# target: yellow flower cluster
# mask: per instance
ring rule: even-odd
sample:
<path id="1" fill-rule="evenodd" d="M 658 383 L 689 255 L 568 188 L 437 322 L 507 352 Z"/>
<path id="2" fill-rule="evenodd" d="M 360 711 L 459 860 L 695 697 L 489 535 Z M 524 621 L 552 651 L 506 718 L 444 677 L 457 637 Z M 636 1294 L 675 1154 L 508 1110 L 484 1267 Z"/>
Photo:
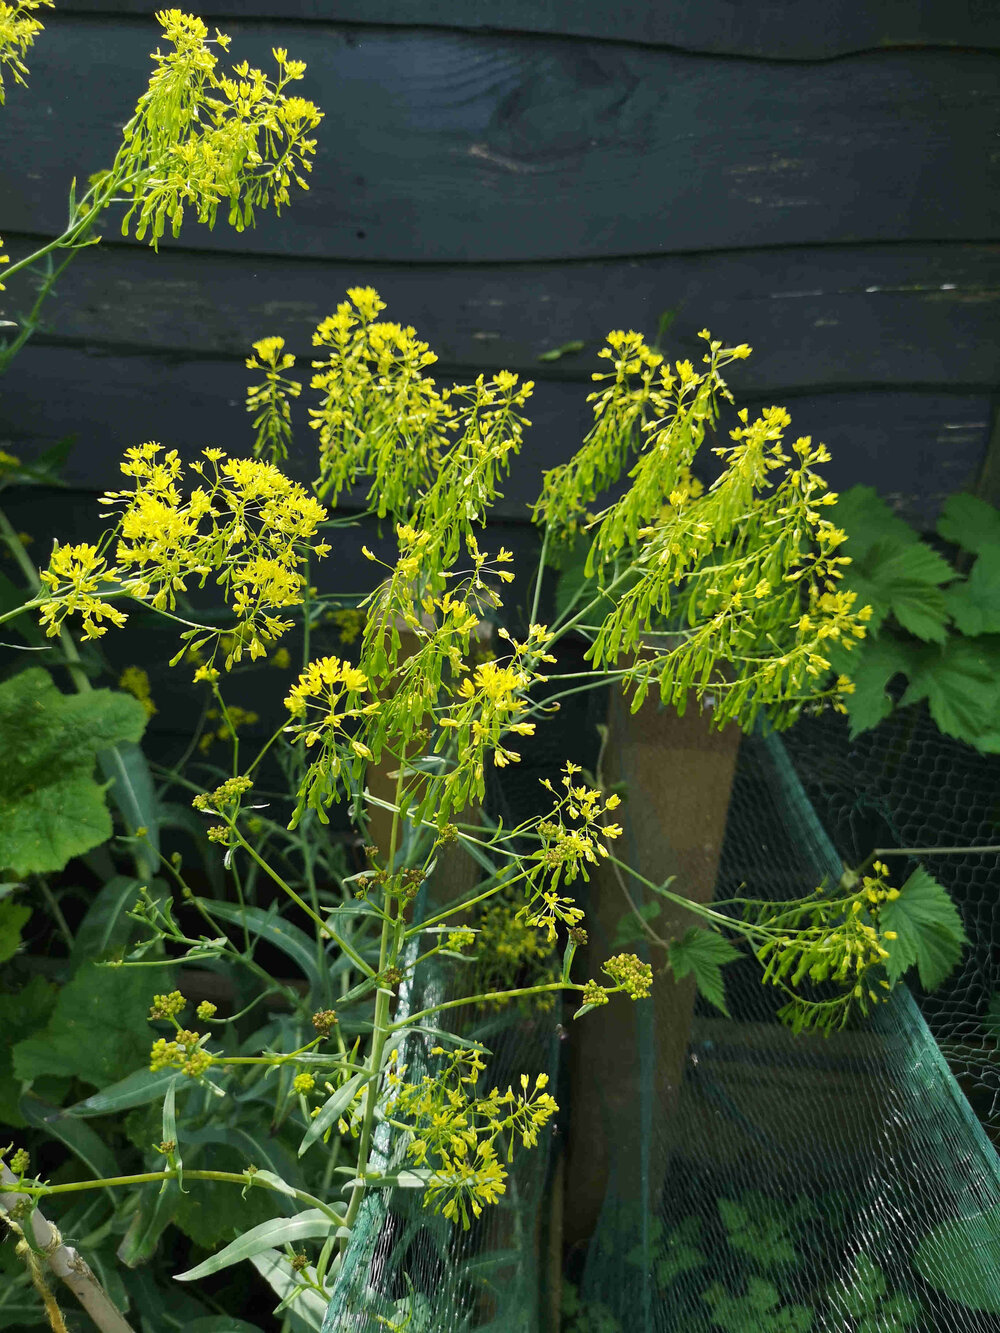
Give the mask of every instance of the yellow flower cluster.
<path id="1" fill-rule="evenodd" d="M 440 750 L 450 741 L 454 743 L 457 759 L 440 791 L 434 796 L 443 821 L 451 811 L 461 810 L 473 800 L 482 799 L 485 791 L 484 768 L 487 752 L 491 752 L 494 766 L 503 767 L 520 760 L 518 753 L 502 743 L 507 735 L 529 736 L 534 734 L 535 724 L 521 718 L 528 706 L 528 692 L 533 684 L 545 678 L 534 670 L 536 663 L 550 663 L 557 660 L 545 651 L 551 637 L 545 626 L 532 624 L 524 642 L 513 640 L 503 628 L 497 633 L 510 641 L 512 652 L 507 661 L 488 660 L 481 662 L 461 678 L 448 711 L 436 718 L 444 733 L 437 745 Z"/>
<path id="2" fill-rule="evenodd" d="M 511 1002 L 501 994 L 508 989 L 552 983 L 558 979 L 559 971 L 553 945 L 537 928 L 529 923 L 515 901 L 504 900 L 488 905 L 477 922 L 476 953 L 477 958 L 469 991 L 496 996 L 485 1003 L 491 1007 L 504 1005 Z M 555 994 L 548 992 L 518 1000 L 519 1004 L 529 1005 L 533 1009 L 549 1009 L 555 1002 Z"/>
<path id="3" fill-rule="evenodd" d="M 219 206 L 226 209 L 229 223 L 239 231 L 254 223 L 254 208 L 273 204 L 277 213 L 290 199 L 290 184 L 309 189 L 305 177 L 311 170 L 316 140 L 306 137 L 323 117 L 315 104 L 284 92 L 288 85 L 303 78 L 306 64 L 289 59 L 282 48 L 271 51 L 279 69 L 274 81 L 245 61 L 233 68 L 233 78 L 220 75 L 212 45 L 228 51 L 230 38 L 217 31 L 213 42 L 202 20 L 172 8 L 155 15 L 172 50 L 153 52 L 154 69 L 147 91 L 140 97 L 134 116 L 124 127 L 122 144 L 110 173 L 134 199 L 121 225 L 126 236 L 134 220 L 137 240 L 148 234 L 154 249 L 169 222 L 174 237 L 179 234 L 186 206 L 194 210 L 199 222 L 214 226 Z"/>
<path id="4" fill-rule="evenodd" d="M 754 952 L 764 966 L 764 981 L 780 987 L 791 997 L 781 1014 L 796 1031 L 812 1028 L 827 1033 L 842 1027 L 856 1006 L 865 1015 L 870 1005 L 887 999 L 891 989 L 889 980 L 879 975 L 891 953 L 884 945 L 897 937 L 893 931 L 882 931 L 879 925 L 879 908 L 899 898 L 899 890 L 888 884 L 888 866 L 876 860 L 870 873 L 847 891 L 818 889 L 814 898 L 783 905 L 761 905 L 757 921 L 772 933 Z M 847 988 L 831 1000 L 816 1000 L 795 991 L 803 983 L 821 984 L 830 981 Z"/>
<path id="5" fill-rule="evenodd" d="M 598 667 L 615 665 L 624 654 L 631 658 L 625 683 L 636 686 L 635 709 L 655 682 L 662 700 L 683 711 L 689 694 L 713 699 L 717 726 L 732 718 L 748 729 L 762 708 L 776 726 L 788 725 L 808 703 L 840 694 L 843 684 L 824 690 L 822 680 L 830 671 L 829 648 L 850 647 L 862 636 L 869 609 L 855 607 L 855 594 L 836 589 L 846 558 L 838 553 L 845 538 L 822 514 L 836 499 L 812 467 L 830 460 L 826 448 L 802 436 L 786 451 L 782 437 L 790 420 L 784 408 L 773 407 L 751 423 L 745 409 L 738 414 L 742 424 L 730 433 L 735 445 L 717 450 L 726 470 L 704 495 L 672 496 L 683 503 L 664 505 L 679 463 L 687 464 L 689 454 L 658 453 L 657 436 L 633 471 L 634 487 L 601 516 L 591 559 L 598 570 L 602 561 L 616 562 L 627 545 L 636 577 L 601 624 L 588 655 Z M 709 404 L 699 410 L 702 423 L 712 415 Z"/>
<path id="6" fill-rule="evenodd" d="M 595 865 L 610 853 L 602 840 L 613 840 L 621 836 L 623 830 L 619 825 L 605 823 L 604 816 L 620 807 L 620 798 L 615 794 L 605 796 L 603 792 L 573 782 L 575 775 L 582 771 L 578 765 L 568 762 L 564 765 L 560 793 L 547 778 L 542 780 L 542 786 L 557 798 L 552 811 L 535 826 L 541 846 L 528 857 L 533 864 L 529 881 L 539 890 L 544 884 L 552 894 L 562 884 L 572 883 L 578 876 L 589 880 L 587 865 Z"/>
<path id="7" fill-rule="evenodd" d="M 636 331 L 611 331 L 599 356 L 612 362 L 613 371 L 593 374 L 594 381 L 611 383 L 589 396 L 596 422 L 571 462 L 546 472 L 541 495 L 534 508 L 535 519 L 550 526 L 556 539 L 569 537 L 579 529 L 588 505 L 618 479 L 628 460 L 650 440 L 630 475 L 635 480 L 620 518 L 637 528 L 642 513 L 646 522 L 670 505 L 685 498 L 684 478 L 690 476 L 688 468 L 703 439 L 707 422 L 714 421 L 716 396 L 730 397 L 719 370 L 730 362 L 749 356 L 748 346 L 726 349 L 710 339 L 709 371 L 699 376 L 688 361 L 679 361 L 672 370 Z"/>
<path id="8" fill-rule="evenodd" d="M 602 970 L 614 980 L 621 989 L 635 1001 L 650 996 L 652 985 L 652 966 L 639 959 L 636 955 L 623 953 L 607 960 L 602 966 Z"/>
<path id="9" fill-rule="evenodd" d="M 49 593 L 39 608 L 39 618 L 47 636 L 52 637 L 58 635 L 66 618 L 73 613 L 81 614 L 84 638 L 97 639 L 107 632 L 107 621 L 119 628 L 125 624 L 127 615 L 110 604 L 105 598 L 118 589 L 108 587 L 116 581 L 117 571 L 109 566 L 95 545 L 85 543 L 61 546 L 55 541 L 48 568 L 40 573 L 40 580 Z"/>
<path id="10" fill-rule="evenodd" d="M 237 705 L 227 705 L 224 718 L 219 709 L 208 709 L 205 714 L 206 721 L 215 724 L 203 734 L 198 743 L 199 750 L 206 754 L 216 742 L 227 742 L 232 740 L 233 734 L 243 726 L 252 726 L 259 721 L 259 715 L 254 711 L 244 709 Z"/>
<path id="11" fill-rule="evenodd" d="M 88 555 L 86 568 L 77 560 L 89 587 L 114 581 L 122 591 L 158 610 L 174 611 L 177 594 L 187 592 L 190 580 L 202 587 L 212 575 L 225 593 L 238 622 L 228 641 L 225 664 L 227 670 L 247 653 L 253 660 L 266 655 L 267 647 L 293 624 L 275 613 L 302 603 L 304 582 L 300 568 L 309 549 L 321 557 L 331 549 L 326 543 L 312 541 L 327 511 L 299 485 L 271 465 L 258 460 L 229 458 L 219 449 L 209 448 L 189 468 L 200 482 L 185 500 L 181 490 L 183 466 L 175 450 L 165 452 L 156 442 L 127 449 L 121 472 L 135 480 L 134 490 L 107 493 L 102 502 L 121 507 L 115 567 L 107 569 L 93 548 L 69 548 Z M 183 633 L 187 652 L 209 649 L 211 666 L 226 631 L 196 627 Z M 66 616 L 56 550 L 51 568 L 53 602 L 42 610 L 43 619 Z M 94 621 L 100 608 L 87 603 L 79 608 Z"/>
<path id="12" fill-rule="evenodd" d="M 365 761 L 374 758 L 371 749 L 355 732 L 378 712 L 378 702 L 363 702 L 363 696 L 370 694 L 370 682 L 364 671 L 332 655 L 311 662 L 292 687 L 284 703 L 293 720 L 286 730 L 295 738 L 302 740 L 307 749 L 318 747 L 317 755 L 311 762 L 301 785 L 291 827 L 295 827 L 307 808 L 315 809 L 322 822 L 327 822 L 326 807 L 337 798 L 337 785 L 345 766 L 356 775 Z"/>
<path id="13" fill-rule="evenodd" d="M 53 8 L 53 0 L 12 0 L 12 2 L 0 3 L 0 107 L 6 102 L 3 76 L 5 68 L 16 84 L 24 85 L 28 71 L 23 58 L 44 26 L 31 14 L 44 6 Z"/>
<path id="14" fill-rule="evenodd" d="M 425 370 L 438 359 L 409 327 L 376 320 L 386 305 L 372 288 L 351 288 L 332 316 L 321 322 L 313 337 L 313 345 L 327 350 L 327 360 L 313 362 L 312 388 L 320 391 L 320 408 L 310 409 L 311 425 L 318 433 L 320 468 L 317 492 L 335 502 L 341 491 L 365 475 L 373 478 L 367 499 L 380 516 L 406 517 L 415 494 L 429 482 L 446 442 L 444 428 L 452 413 Z"/>
<path id="15" fill-rule="evenodd" d="M 486 1066 L 477 1050 L 458 1049 L 448 1053 L 438 1046 L 430 1054 L 445 1057 L 442 1069 L 436 1075 L 426 1075 L 416 1084 L 401 1079 L 406 1067 L 396 1072 L 387 1113 L 391 1123 L 411 1135 L 406 1153 L 416 1166 L 430 1165 L 433 1171 L 424 1196 L 424 1204 L 468 1229 L 472 1218 L 481 1216 L 484 1206 L 496 1203 L 506 1188 L 507 1171 L 501 1158 L 511 1163 L 518 1140 L 522 1148 L 536 1147 L 539 1133 L 559 1108 L 546 1089 L 548 1076 L 540 1073 L 532 1085 L 528 1075 L 521 1075 L 519 1092 L 495 1088 L 486 1096 L 476 1096 L 476 1086 Z"/>
<path id="16" fill-rule="evenodd" d="M 259 340 L 252 345 L 256 355 L 246 359 L 246 368 L 263 370 L 265 375 L 264 384 L 251 386 L 247 391 L 246 410 L 253 415 L 252 425 L 255 431 L 254 454 L 258 458 L 266 453 L 269 462 L 274 463 L 287 459 L 292 436 L 290 399 L 298 397 L 302 387 L 301 383 L 282 374 L 295 365 L 293 354 L 283 352 L 284 339 L 276 336 Z"/>
<path id="17" fill-rule="evenodd" d="M 239 776 L 228 779 L 210 793 L 200 793 L 193 798 L 192 804 L 194 808 L 204 813 L 216 813 L 228 815 L 237 810 L 243 796 L 252 786 L 251 778 L 244 776 Z"/>
<path id="18" fill-rule="evenodd" d="M 167 1068 L 175 1068 L 189 1077 L 196 1078 L 202 1076 L 214 1062 L 214 1056 L 200 1045 L 206 1040 L 206 1035 L 180 1028 L 172 1041 L 160 1038 L 153 1043 L 150 1055 L 150 1071 L 155 1073 Z"/>

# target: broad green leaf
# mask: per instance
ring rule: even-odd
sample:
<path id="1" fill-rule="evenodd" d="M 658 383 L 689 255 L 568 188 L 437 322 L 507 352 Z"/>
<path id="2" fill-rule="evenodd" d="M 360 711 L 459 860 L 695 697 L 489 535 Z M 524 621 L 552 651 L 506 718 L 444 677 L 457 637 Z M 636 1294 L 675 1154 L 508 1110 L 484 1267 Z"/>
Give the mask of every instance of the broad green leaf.
<path id="1" fill-rule="evenodd" d="M 1000 512 L 982 499 L 968 494 L 957 494 L 948 498 L 944 505 L 937 526 L 938 533 L 946 540 L 966 551 L 982 554 L 991 549 L 1000 548 Z"/>
<path id="2" fill-rule="evenodd" d="M 974 564 L 967 579 L 954 584 L 945 592 L 946 606 L 958 629 L 965 635 L 976 636 L 988 633 L 1000 633 L 1000 543 L 996 546 L 983 551 Z"/>
<path id="3" fill-rule="evenodd" d="M 986 1212 L 945 1222 L 931 1230 L 920 1242 L 913 1255 L 913 1267 L 927 1283 L 964 1308 L 1000 1315 L 1000 1270 L 991 1257 L 1000 1245 L 1000 1211 L 995 1207 Z"/>
<path id="4" fill-rule="evenodd" d="M 99 1089 L 117 1081 L 147 1062 L 153 1035 L 146 1018 L 153 994 L 164 987 L 161 973 L 154 978 L 146 970 L 87 964 L 61 990 L 46 1032 L 19 1042 L 13 1049 L 14 1071 L 25 1082 L 47 1075 L 74 1076 Z"/>
<path id="5" fill-rule="evenodd" d="M 916 965 L 922 986 L 927 990 L 934 990 L 948 976 L 960 960 L 963 946 L 968 943 L 959 913 L 945 888 L 919 866 L 902 886 L 898 898 L 883 905 L 880 915 L 882 932 L 895 932 L 897 939 L 885 941 L 890 956 L 885 965 L 889 979 L 894 985 L 911 966 Z"/>
<path id="6" fill-rule="evenodd" d="M 298 1151 L 300 1156 L 332 1126 L 352 1103 L 358 1091 L 367 1080 L 369 1076 L 365 1074 L 356 1074 L 330 1096 L 312 1120 L 303 1138 Z"/>
<path id="7" fill-rule="evenodd" d="M 942 732 L 983 748 L 989 748 L 989 736 L 998 730 L 1000 715 L 1000 639 L 986 636 L 971 640 L 952 637 L 942 648 L 925 648 L 911 676 L 909 685 L 900 702 L 903 706 L 926 698 L 933 719 Z"/>
<path id="8" fill-rule="evenodd" d="M 73 856 L 89 851 L 111 836 L 112 824 L 103 789 L 93 778 L 96 754 L 123 741 L 138 741 L 144 729 L 147 716 L 138 701 L 127 694 L 101 690 L 70 696 L 61 694 L 45 670 L 30 668 L 0 685 L 0 743 L 5 759 L 0 771 L 0 864 L 12 867 L 19 874 L 60 871 Z"/>
<path id="9" fill-rule="evenodd" d="M 889 683 L 899 673 L 909 674 L 919 660 L 919 655 L 902 638 L 884 629 L 877 637 L 868 637 L 856 645 L 849 654 L 838 654 L 834 663 L 835 667 L 849 676 L 854 685 L 854 692 L 843 697 L 850 722 L 850 734 L 852 738 L 878 724 L 892 712 L 893 701 L 887 690 Z"/>
<path id="10" fill-rule="evenodd" d="M 20 1079 L 16 1078 L 13 1071 L 13 1044 L 34 1032 L 45 1028 L 57 998 L 57 987 L 41 977 L 35 975 L 21 991 L 7 995 L 0 994 L 0 1110 L 0 1125 L 22 1129 L 27 1123 L 18 1108 L 22 1088 Z"/>
<path id="11" fill-rule="evenodd" d="M 314 988 L 319 989 L 321 985 L 315 942 L 301 930 L 273 912 L 265 912 L 257 908 L 242 908 L 237 904 L 222 903 L 213 900 L 204 904 L 214 917 L 234 925 L 245 926 L 251 933 L 265 940 L 294 960 Z"/>
<path id="12" fill-rule="evenodd" d="M 326 1239 L 334 1228 L 331 1218 L 318 1209 L 308 1209 L 291 1218 L 272 1219 L 253 1228 L 200 1264 L 175 1276 L 174 1281 L 191 1281 L 206 1277 L 225 1268 L 285 1244 L 293 1244 L 303 1240 Z"/>
<path id="13" fill-rule="evenodd" d="M 174 1218 L 176 1225 L 196 1244 L 211 1251 L 221 1244 L 227 1244 L 249 1228 L 271 1218 L 276 1208 L 270 1190 L 263 1188 L 247 1190 L 245 1199 L 243 1187 L 236 1183 L 199 1180 L 187 1193 L 180 1196 Z M 187 1170 L 202 1169 L 241 1173 L 247 1165 L 242 1155 L 228 1145 L 207 1144 L 196 1152 L 186 1151 Z"/>
<path id="14" fill-rule="evenodd" d="M 21 933 L 31 916 L 33 910 L 26 904 L 18 902 L 11 897 L 6 897 L 0 901 L 0 963 L 7 961 L 16 953 L 21 944 Z"/>
<path id="15" fill-rule="evenodd" d="M 95 1178 L 108 1178 L 120 1174 L 119 1164 L 102 1137 L 82 1121 L 65 1118 L 60 1115 L 58 1109 L 27 1093 L 20 1098 L 19 1109 L 25 1120 L 31 1125 L 58 1139 L 69 1148 Z"/>
<path id="16" fill-rule="evenodd" d="M 140 1069 L 97 1093 L 65 1109 L 62 1114 L 79 1118 L 86 1118 L 110 1114 L 148 1104 L 163 1097 L 170 1082 L 175 1075 L 173 1070 L 152 1072 L 147 1068 Z"/>
<path id="17" fill-rule="evenodd" d="M 676 982 L 689 975 L 693 975 L 699 993 L 728 1017 L 721 968 L 740 956 L 740 952 L 718 932 L 693 926 L 681 938 L 671 941 L 668 951 L 669 960 Z"/>

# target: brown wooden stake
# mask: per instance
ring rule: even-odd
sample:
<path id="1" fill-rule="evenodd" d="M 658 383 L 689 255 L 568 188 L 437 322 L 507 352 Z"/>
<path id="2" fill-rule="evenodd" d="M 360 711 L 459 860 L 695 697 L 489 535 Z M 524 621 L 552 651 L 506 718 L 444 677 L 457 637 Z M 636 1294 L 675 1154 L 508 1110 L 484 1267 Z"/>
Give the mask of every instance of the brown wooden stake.
<path id="1" fill-rule="evenodd" d="M 714 732 L 707 714 L 692 710 L 682 717 L 649 699 L 634 716 L 619 693 L 611 698 L 604 775 L 607 784 L 625 783 L 625 800 L 617 816 L 625 831 L 617 846 L 619 857 L 656 884 L 675 876 L 671 889 L 697 902 L 710 902 L 716 879 L 740 735 L 735 725 Z M 605 1007 L 583 1017 L 570 1031 L 570 1105 L 564 1234 L 567 1248 L 586 1242 L 595 1230 L 613 1165 L 620 1199 L 649 1208 L 656 1205 L 666 1166 L 665 1135 L 654 1134 L 644 1157 L 641 1147 L 638 1009 L 618 995 Z M 653 946 L 649 954 L 655 973 L 653 996 L 652 1002 L 654 1117 L 661 1122 L 677 1107 L 696 993 L 691 978 L 677 985 L 665 969 L 664 949 Z M 601 979 L 600 963 L 618 950 L 612 944 L 619 922 L 630 911 L 621 880 L 638 902 L 642 895 L 624 873 L 604 864 L 592 879 L 586 925 L 591 935 L 586 958 L 592 976 Z M 693 922 L 690 913 L 664 905 L 652 928 L 665 940 L 677 936 Z M 648 1179 L 648 1197 L 643 1198 L 643 1175 Z"/>

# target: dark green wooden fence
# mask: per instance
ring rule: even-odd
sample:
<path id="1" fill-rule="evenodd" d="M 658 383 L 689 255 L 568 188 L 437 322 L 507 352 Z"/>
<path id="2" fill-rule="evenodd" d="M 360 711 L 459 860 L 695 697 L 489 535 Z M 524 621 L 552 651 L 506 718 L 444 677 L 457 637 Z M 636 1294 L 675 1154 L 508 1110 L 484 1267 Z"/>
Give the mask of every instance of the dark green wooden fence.
<path id="1" fill-rule="evenodd" d="M 988 1 L 909 0 L 625 3 L 426 0 L 215 0 L 204 17 L 233 34 L 233 56 L 268 66 L 274 44 L 309 62 L 304 91 L 325 109 L 311 193 L 244 235 L 189 226 L 157 255 L 110 232 L 100 247 L 79 257 L 62 282 L 49 331 L 34 340 L 0 388 L 0 438 L 26 456 L 67 432 L 78 438 L 67 476 L 85 491 L 112 483 L 122 448 L 150 437 L 189 450 L 211 442 L 239 451 L 246 443 L 243 358 L 253 338 L 277 332 L 306 360 L 311 329 L 353 283 L 372 283 L 438 350 L 446 377 L 508 367 L 536 378 L 535 429 L 501 512 L 521 522 L 541 468 L 567 456 L 581 437 L 589 378 L 604 331 L 619 325 L 654 332 L 663 312 L 674 312 L 668 350 L 682 356 L 696 352 L 698 328 L 756 348 L 732 382 L 747 403 L 787 402 L 795 428 L 826 440 L 834 452 L 833 483 L 872 482 L 917 520 L 928 522 L 945 493 L 978 483 L 985 463 L 998 370 L 1000 119 L 1000 8 Z M 15 257 L 61 226 L 69 177 L 82 178 L 108 161 L 146 76 L 157 29 L 147 0 L 61 0 L 31 56 L 31 89 L 11 92 L 0 123 L 0 229 Z M 547 363 L 539 354 L 575 339 L 584 350 Z"/>

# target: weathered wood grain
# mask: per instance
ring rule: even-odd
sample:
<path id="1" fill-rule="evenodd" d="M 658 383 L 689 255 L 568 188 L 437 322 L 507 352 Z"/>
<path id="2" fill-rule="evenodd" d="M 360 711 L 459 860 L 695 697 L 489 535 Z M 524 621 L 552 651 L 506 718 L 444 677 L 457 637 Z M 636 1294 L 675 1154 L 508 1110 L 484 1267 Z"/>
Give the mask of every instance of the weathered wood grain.
<path id="1" fill-rule="evenodd" d="M 676 47 L 694 51 L 799 59 L 829 57 L 873 47 L 940 44 L 973 47 L 1000 46 L 1000 12 L 987 1 L 958 5 L 942 0 L 889 0 L 860 4 L 855 0 L 768 0 L 750 5 L 733 0 L 674 0 L 669 4 L 653 4 L 646 0 L 568 0 L 507 0 L 487 7 L 457 0 L 212 0 L 197 12 L 213 19 L 266 19 L 444 27 L 570 35 Z M 149 0 L 60 0 L 63 12 L 149 15 Z"/>
<path id="2" fill-rule="evenodd" d="M 688 356 L 698 352 L 697 331 L 706 326 L 727 342 L 749 341 L 755 354 L 732 368 L 731 383 L 749 392 L 860 385 L 991 386 L 1000 381 L 1000 245 L 815 247 L 541 265 L 479 265 L 442 271 L 438 267 L 358 264 L 136 249 L 110 241 L 76 257 L 47 308 L 48 332 L 62 342 L 213 355 L 246 355 L 255 338 L 279 333 L 300 358 L 300 374 L 309 374 L 311 332 L 353 285 L 373 285 L 388 303 L 387 317 L 412 325 L 457 375 L 505 367 L 529 375 L 578 378 L 604 366 L 596 355 L 609 328 L 635 327 L 654 337 L 663 312 L 676 312 L 662 346 L 669 355 Z M 3 301 L 9 317 L 30 304 L 30 286 L 14 278 Z M 39 242 L 16 236 L 6 238 L 13 258 L 29 253 Z M 572 340 L 585 345 L 553 362 L 538 358 Z"/>
<path id="3" fill-rule="evenodd" d="M 238 361 L 118 354 L 29 345 L 4 381 L 0 401 L 0 446 L 28 458 L 62 435 L 75 434 L 78 441 L 65 475 L 71 483 L 99 490 L 118 481 L 117 463 L 125 447 L 152 439 L 190 454 L 211 444 L 241 455 L 249 450 L 251 435 L 242 405 L 247 373 Z M 927 527 L 946 495 L 973 482 L 983 461 L 990 422 L 990 401 L 986 393 L 901 390 L 802 393 L 785 398 L 796 430 L 827 442 L 834 460 L 825 472 L 836 489 L 862 482 L 874 485 L 906 516 Z M 538 382 L 529 413 L 533 426 L 496 512 L 505 517 L 527 521 L 527 504 L 536 496 L 542 471 L 571 457 L 588 426 L 587 383 Z M 304 477 L 311 474 L 312 434 L 304 425 L 299 430 L 295 469 Z M 297 403 L 302 423 L 308 402 Z M 742 398 L 751 409 L 762 403 Z"/>
<path id="4" fill-rule="evenodd" d="M 193 225 L 182 234 L 188 248 L 409 262 L 544 260 L 862 241 L 981 240 L 993 237 L 1000 154 L 995 131 L 1000 105 L 997 57 L 969 51 L 885 51 L 816 64 L 716 59 L 600 41 L 321 25 L 303 30 L 298 51 L 310 64 L 302 90 L 326 110 L 313 186 L 280 221 L 263 214 L 256 230 L 238 237 L 221 222 L 213 233 Z M 56 231 L 64 219 L 66 186 L 107 163 L 148 68 L 151 25 L 125 19 L 66 17 L 52 23 L 32 55 L 32 89 L 9 97 L 5 113 L 3 229 L 39 234 Z M 268 66 L 273 44 L 296 46 L 287 26 L 255 23 L 235 35 L 232 56 Z"/>

